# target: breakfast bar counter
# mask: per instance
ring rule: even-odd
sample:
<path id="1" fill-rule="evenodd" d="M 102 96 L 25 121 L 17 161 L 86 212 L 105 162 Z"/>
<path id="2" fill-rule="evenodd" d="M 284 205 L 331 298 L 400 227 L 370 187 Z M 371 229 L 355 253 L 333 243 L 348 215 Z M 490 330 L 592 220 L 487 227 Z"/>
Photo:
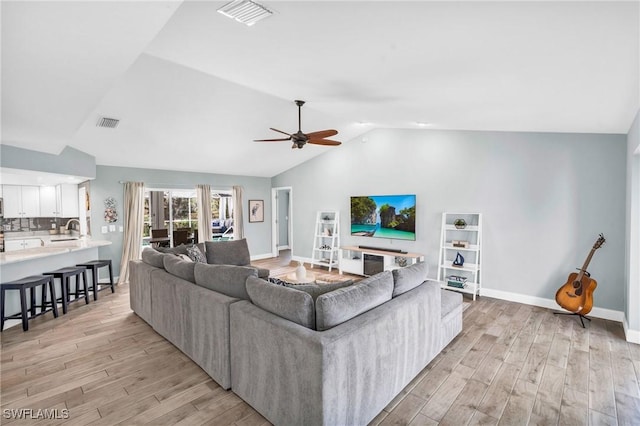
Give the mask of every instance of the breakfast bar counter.
<path id="1" fill-rule="evenodd" d="M 99 259 L 98 247 L 112 245 L 111 241 L 86 239 L 82 238 L 75 240 L 59 241 L 43 238 L 39 247 L 0 253 L 0 280 L 4 283 L 39 274 Z M 10 292 L 5 301 L 5 313 L 9 315 L 20 312 L 20 301 L 17 292 Z"/>
<path id="2" fill-rule="evenodd" d="M 102 240 L 96 240 L 81 238 L 79 239 L 49 240 L 45 239 L 41 239 L 42 245 L 38 247 L 0 253 L 0 265 L 2 268 L 2 281 L 6 281 L 5 273 L 5 265 L 21 262 L 29 261 L 35 259 L 61 255 L 73 252 L 92 249 L 112 244 L 110 241 Z"/>

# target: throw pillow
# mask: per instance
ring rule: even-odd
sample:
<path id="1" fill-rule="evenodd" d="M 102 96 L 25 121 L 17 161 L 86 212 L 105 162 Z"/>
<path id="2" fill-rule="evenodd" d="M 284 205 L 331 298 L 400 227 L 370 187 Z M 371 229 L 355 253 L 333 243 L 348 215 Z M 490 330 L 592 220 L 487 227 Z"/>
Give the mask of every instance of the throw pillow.
<path id="1" fill-rule="evenodd" d="M 187 281 L 191 282 L 195 282 L 195 278 L 194 271 L 195 263 L 191 261 L 187 261 L 183 260 L 176 256 L 164 256 L 164 266 L 167 272 L 175 276 Z"/>
<path id="2" fill-rule="evenodd" d="M 250 264 L 250 255 L 246 239 L 242 239 L 238 240 L 205 242 L 206 252 L 206 256 L 208 264 L 219 264 L 243 266 Z"/>
<path id="3" fill-rule="evenodd" d="M 407 267 L 392 270 L 394 283 L 393 298 L 408 291 L 422 284 L 427 278 L 429 267 L 426 262 L 419 262 Z"/>
<path id="4" fill-rule="evenodd" d="M 392 298 L 393 289 L 394 285 L 392 272 L 386 271 L 363 280 L 353 285 L 336 290 L 319 296 L 316 301 L 316 329 L 319 331 L 327 330 L 351 319 L 386 302 Z"/>
<path id="5" fill-rule="evenodd" d="M 148 247 L 143 250 L 141 254 L 141 258 L 143 262 L 155 267 L 160 268 L 164 268 L 164 264 L 163 261 L 165 254 L 158 251 L 152 248 Z"/>
<path id="6" fill-rule="evenodd" d="M 187 256 L 194 262 L 207 263 L 207 260 L 204 254 L 197 245 L 195 245 L 186 248 L 187 252 Z"/>
<path id="7" fill-rule="evenodd" d="M 181 254 L 178 254 L 174 255 L 181 259 L 185 261 L 191 262 L 195 262 L 187 255 Z"/>
<path id="8" fill-rule="evenodd" d="M 296 323 L 310 329 L 315 329 L 315 316 L 314 303 L 312 297 L 307 293 L 303 291 L 298 291 L 288 287 L 279 285 L 275 285 L 257 277 L 249 277 L 246 282 L 246 289 L 252 303 L 257 306 L 271 313 L 280 317 Z"/>
<path id="9" fill-rule="evenodd" d="M 199 262 L 195 262 L 195 266 L 194 270 L 195 276 L 195 283 L 198 285 L 234 298 L 249 300 L 245 284 L 247 278 L 251 276 L 257 277 L 257 273 L 256 268 L 227 265 L 211 265 Z"/>

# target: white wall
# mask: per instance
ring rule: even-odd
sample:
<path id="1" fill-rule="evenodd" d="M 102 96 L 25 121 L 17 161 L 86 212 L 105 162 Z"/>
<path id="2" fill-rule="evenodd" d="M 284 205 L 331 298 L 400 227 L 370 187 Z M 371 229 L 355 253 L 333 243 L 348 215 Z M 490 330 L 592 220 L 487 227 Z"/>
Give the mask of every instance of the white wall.
<path id="1" fill-rule="evenodd" d="M 639 310 L 640 302 L 640 110 L 639 110 L 627 136 L 627 150 L 626 213 L 626 233 L 629 237 L 626 245 L 625 270 L 625 313 L 626 321 L 625 326 L 628 340 L 640 343 L 640 314 Z"/>
<path id="2" fill-rule="evenodd" d="M 608 242 L 595 255 L 589 270 L 599 283 L 594 298 L 596 307 L 624 311 L 625 205 L 625 175 L 626 137 L 622 135 L 566 134 L 499 132 L 481 132 L 385 129 L 373 131 L 337 148 L 320 148 L 309 146 L 304 149 L 326 149 L 327 153 L 273 178 L 272 186 L 293 186 L 294 256 L 311 258 L 313 224 L 316 210 L 341 210 L 341 244 L 370 245 L 424 253 L 431 269 L 431 277 L 436 275 L 442 211 L 470 211 L 484 213 L 484 288 L 553 300 L 557 289 L 566 282 L 568 274 L 581 266 L 599 234 L 603 232 Z M 417 242 L 351 237 L 349 231 L 349 197 L 353 195 L 407 194 L 417 194 Z"/>

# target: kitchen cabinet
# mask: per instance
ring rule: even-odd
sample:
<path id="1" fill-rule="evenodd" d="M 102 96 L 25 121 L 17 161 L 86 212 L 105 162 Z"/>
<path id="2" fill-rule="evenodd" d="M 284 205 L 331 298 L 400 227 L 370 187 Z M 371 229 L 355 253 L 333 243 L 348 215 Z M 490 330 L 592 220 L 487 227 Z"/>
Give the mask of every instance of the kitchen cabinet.
<path id="1" fill-rule="evenodd" d="M 59 217 L 68 218 L 75 218 L 79 217 L 79 210 L 78 187 L 76 184 L 61 184 L 56 186 L 56 193 L 59 201 L 58 206 Z"/>
<path id="2" fill-rule="evenodd" d="M 38 217 L 40 214 L 40 194 L 39 187 L 35 186 L 3 185 L 4 215 L 5 218 L 15 218 Z"/>
<path id="3" fill-rule="evenodd" d="M 61 217 L 65 218 L 72 217 L 78 217 L 78 189 L 77 185 L 69 184 L 62 184 L 55 186 L 44 186 L 40 188 L 40 217 Z"/>
<path id="4" fill-rule="evenodd" d="M 42 247 L 42 240 L 38 238 L 33 238 L 29 239 L 5 240 L 5 251 L 7 252 L 20 250 L 38 247 Z"/>
<path id="5" fill-rule="evenodd" d="M 57 191 L 55 186 L 41 186 L 40 189 L 40 217 L 58 217 L 59 213 L 58 206 Z"/>

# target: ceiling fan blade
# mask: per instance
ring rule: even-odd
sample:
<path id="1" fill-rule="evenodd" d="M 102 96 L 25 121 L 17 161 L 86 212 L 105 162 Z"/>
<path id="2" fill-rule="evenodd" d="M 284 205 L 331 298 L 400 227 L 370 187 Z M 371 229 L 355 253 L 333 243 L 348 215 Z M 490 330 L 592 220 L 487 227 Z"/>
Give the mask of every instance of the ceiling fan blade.
<path id="1" fill-rule="evenodd" d="M 336 135 L 338 134 L 338 130 L 328 129 L 330 130 L 325 130 L 308 133 L 305 135 L 310 139 L 320 139 Z"/>
<path id="2" fill-rule="evenodd" d="M 292 138 L 288 137 L 290 138 L 283 138 L 271 139 L 253 140 L 256 142 L 271 142 L 284 141 L 288 141 Z"/>
<path id="3" fill-rule="evenodd" d="M 337 146 L 342 144 L 340 143 L 342 142 L 325 139 L 311 139 L 307 141 L 307 143 L 320 145 L 333 146 Z"/>
<path id="4" fill-rule="evenodd" d="M 272 130 L 286 135 L 290 136 L 292 135 L 288 133 L 274 128 L 269 128 Z"/>

